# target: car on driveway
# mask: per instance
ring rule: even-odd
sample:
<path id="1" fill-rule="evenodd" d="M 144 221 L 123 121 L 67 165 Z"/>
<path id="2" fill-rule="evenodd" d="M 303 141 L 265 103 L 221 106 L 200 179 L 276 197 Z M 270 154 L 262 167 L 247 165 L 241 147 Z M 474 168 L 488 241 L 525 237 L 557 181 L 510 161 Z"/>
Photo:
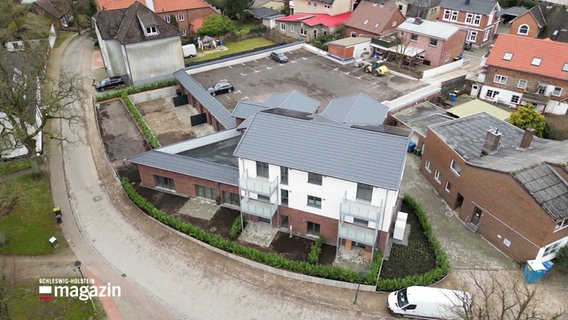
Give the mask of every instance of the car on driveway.
<path id="1" fill-rule="evenodd" d="M 270 54 L 270 58 L 280 63 L 285 63 L 288 61 L 288 57 L 284 54 L 280 52 L 271 52 Z"/>
<path id="2" fill-rule="evenodd" d="M 117 87 L 125 84 L 124 79 L 120 76 L 113 76 L 115 77 L 106 78 L 100 81 L 95 84 L 95 89 L 98 91 L 103 91 L 116 88 Z"/>
<path id="3" fill-rule="evenodd" d="M 207 90 L 212 96 L 216 96 L 218 94 L 229 93 L 233 91 L 234 91 L 234 87 L 229 82 L 225 81 L 221 81 L 219 82 L 213 86 L 208 88 Z"/>

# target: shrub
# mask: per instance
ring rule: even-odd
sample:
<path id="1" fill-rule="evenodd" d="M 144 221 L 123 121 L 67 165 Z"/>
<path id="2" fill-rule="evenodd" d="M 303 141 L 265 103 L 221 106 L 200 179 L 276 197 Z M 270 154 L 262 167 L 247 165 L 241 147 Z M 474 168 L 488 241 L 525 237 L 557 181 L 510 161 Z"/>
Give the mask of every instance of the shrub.
<path id="1" fill-rule="evenodd" d="M 565 245 L 557 251 L 556 256 L 556 260 L 560 266 L 568 267 L 568 245 Z"/>
<path id="2" fill-rule="evenodd" d="M 229 239 L 233 240 L 237 239 L 240 234 L 242 230 L 243 226 L 242 216 L 239 215 L 235 220 L 232 225 L 228 232 L 228 235 Z"/>
<path id="3" fill-rule="evenodd" d="M 125 91 L 123 91 L 121 96 L 122 100 L 126 106 L 144 136 L 152 148 L 156 148 L 160 147 L 160 144 L 150 129 L 147 125 L 142 116 L 138 110 L 134 105 L 130 99 Z"/>
<path id="4" fill-rule="evenodd" d="M 318 264 L 322 249 L 323 241 L 324 243 L 325 239 L 321 234 L 316 241 L 311 245 L 310 252 L 308 256 L 308 263 L 313 264 Z"/>

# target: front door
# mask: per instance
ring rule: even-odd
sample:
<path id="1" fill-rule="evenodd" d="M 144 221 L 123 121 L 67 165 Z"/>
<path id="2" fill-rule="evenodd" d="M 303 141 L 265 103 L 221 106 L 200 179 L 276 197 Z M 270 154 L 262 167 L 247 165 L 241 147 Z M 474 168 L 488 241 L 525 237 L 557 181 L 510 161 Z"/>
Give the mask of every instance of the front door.
<path id="1" fill-rule="evenodd" d="M 471 223 L 477 226 L 479 223 L 480 219 L 482 215 L 482 210 L 476 207 L 474 210 L 474 215 L 473 215 Z"/>

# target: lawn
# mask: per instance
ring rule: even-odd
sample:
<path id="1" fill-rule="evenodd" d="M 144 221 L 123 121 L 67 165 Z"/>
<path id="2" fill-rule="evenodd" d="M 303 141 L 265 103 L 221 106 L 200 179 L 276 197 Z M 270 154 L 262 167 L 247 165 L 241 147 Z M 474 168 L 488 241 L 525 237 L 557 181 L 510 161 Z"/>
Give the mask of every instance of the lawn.
<path id="1" fill-rule="evenodd" d="M 227 47 L 228 50 L 219 51 L 219 50 L 198 51 L 198 56 L 198 57 L 188 59 L 187 61 L 192 62 L 196 62 L 214 59 L 227 55 L 246 51 L 251 50 L 257 48 L 268 46 L 274 44 L 273 42 L 267 39 L 260 37 L 243 40 L 236 42 L 224 43 L 223 46 Z M 205 55 L 199 56 L 202 53 L 206 53 Z"/>
<path id="2" fill-rule="evenodd" d="M 57 33 L 57 37 L 54 46 L 55 48 L 59 47 L 65 40 L 74 34 L 75 34 L 75 32 L 65 31 L 58 31 Z"/>
<path id="3" fill-rule="evenodd" d="M 75 320 L 89 319 L 93 320 L 106 318 L 104 310 L 95 298 L 93 301 L 99 312 L 95 311 L 90 300 L 82 301 L 77 298 L 71 298 L 55 297 L 50 301 L 40 301 L 38 292 L 39 284 L 37 279 L 27 281 L 18 283 L 7 292 L 8 300 L 8 310 L 10 319 L 16 320 L 20 319 L 24 320 L 31 319 L 48 319 Z"/>
<path id="4" fill-rule="evenodd" d="M 4 181 L 0 186 L 0 230 L 4 233 L 6 244 L 0 247 L 0 254 L 35 255 L 49 254 L 54 251 L 47 240 L 52 236 L 56 236 L 59 240 L 59 246 L 66 246 L 59 226 L 56 224 L 52 210 L 51 194 L 47 175 L 26 174 Z"/>
<path id="5" fill-rule="evenodd" d="M 31 168 L 31 162 L 28 160 L 10 160 L 12 161 L 4 162 L 0 162 L 0 176 L 9 174 L 17 172 L 26 169 Z"/>
<path id="6" fill-rule="evenodd" d="M 422 228 L 416 215 L 403 203 L 402 208 L 402 212 L 409 212 L 407 222 L 411 227 L 408 244 L 408 246 L 397 244 L 393 244 L 389 259 L 388 261 L 384 261 L 380 277 L 386 279 L 401 278 L 406 276 L 423 274 L 436 268 L 436 264 L 435 255 L 433 249 L 430 245 L 425 236 Z"/>

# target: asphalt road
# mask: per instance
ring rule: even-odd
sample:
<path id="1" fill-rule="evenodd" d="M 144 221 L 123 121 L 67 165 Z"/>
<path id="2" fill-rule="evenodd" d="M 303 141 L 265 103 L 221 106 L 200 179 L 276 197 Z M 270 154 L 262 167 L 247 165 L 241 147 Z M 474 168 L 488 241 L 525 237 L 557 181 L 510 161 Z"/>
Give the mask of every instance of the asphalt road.
<path id="1" fill-rule="evenodd" d="M 110 319 L 168 319 L 387 319 L 385 304 L 386 294 L 360 292 L 357 305 L 353 304 L 354 291 L 292 280 L 254 269 L 206 249 L 192 240 L 176 233 L 156 223 L 143 214 L 127 200 L 105 155 L 93 115 L 93 106 L 87 98 L 83 103 L 77 103 L 72 107 L 81 117 L 76 123 L 60 122 L 54 125 L 70 142 L 51 144 L 49 154 L 54 202 L 61 207 L 66 217 L 62 225 L 65 236 L 78 259 L 82 261 L 84 270 L 101 282 L 122 286 L 122 297 L 113 299 L 118 312 L 109 307 Z M 55 70 L 80 73 L 85 90 L 92 95 L 91 79 L 92 41 L 83 35 L 69 43 L 64 52 L 53 52 Z"/>

